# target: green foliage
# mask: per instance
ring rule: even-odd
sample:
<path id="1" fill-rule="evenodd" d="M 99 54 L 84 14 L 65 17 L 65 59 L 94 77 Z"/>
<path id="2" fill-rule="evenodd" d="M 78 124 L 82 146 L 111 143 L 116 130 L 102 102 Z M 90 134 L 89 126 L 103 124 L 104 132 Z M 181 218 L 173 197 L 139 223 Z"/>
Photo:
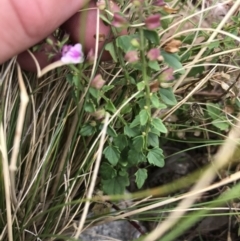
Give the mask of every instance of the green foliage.
<path id="1" fill-rule="evenodd" d="M 137 48 L 132 44 L 132 40 L 136 38 L 136 35 L 126 35 L 118 37 L 116 43 L 117 47 L 118 47 L 124 51 L 125 53 L 132 50 L 136 50 Z"/>
<path id="2" fill-rule="evenodd" d="M 221 119 L 219 118 L 214 120 L 213 119 L 212 124 L 220 130 L 223 131 L 227 131 L 229 128 L 229 124 L 226 119 Z"/>
<path id="3" fill-rule="evenodd" d="M 144 138 L 141 134 L 141 136 L 138 136 L 132 139 L 132 144 L 134 149 L 139 152 L 140 151 L 142 151 L 142 149 L 144 146 Z"/>
<path id="4" fill-rule="evenodd" d="M 164 103 L 170 106 L 176 105 L 177 103 L 177 101 L 173 92 L 171 88 L 163 88 L 159 90 L 161 98 L 162 99 Z"/>
<path id="5" fill-rule="evenodd" d="M 85 136 L 90 136 L 94 134 L 96 132 L 96 128 L 93 126 L 89 124 L 84 124 L 86 125 L 83 125 L 80 131 L 80 135 Z"/>
<path id="6" fill-rule="evenodd" d="M 161 70 L 160 69 L 159 65 L 157 61 L 149 61 L 148 63 L 148 67 L 149 67 L 154 70 L 157 71 Z"/>
<path id="7" fill-rule="evenodd" d="M 172 54 L 165 52 L 167 51 L 162 50 L 161 53 L 161 54 L 168 65 L 178 72 L 179 73 L 184 74 L 184 70 L 179 58 L 180 57 L 176 54 Z"/>
<path id="8" fill-rule="evenodd" d="M 222 75 L 223 69 L 216 68 L 213 74 L 208 64 L 225 64 L 225 57 L 234 61 L 228 63 L 236 67 L 238 63 L 235 58 L 239 57 L 237 51 L 222 56 L 220 51 L 236 48 L 236 40 L 221 35 L 209 44 L 206 40 L 199 44 L 194 43 L 196 31 L 185 36 L 177 36 L 183 43 L 182 47 L 176 48 L 175 53 L 167 52 L 163 31 L 169 27 L 174 16 L 170 16 L 162 7 L 156 7 L 149 1 L 140 1 L 145 7 L 136 7 L 134 1 L 130 4 L 123 1 L 118 1 L 119 8 L 127 10 L 129 24 L 126 35 L 119 35 L 121 28 L 115 28 L 112 22 L 112 16 L 107 11 L 100 16 L 112 31 L 109 35 L 102 34 L 106 41 L 104 49 L 112 56 L 112 61 L 101 61 L 100 56 L 94 65 L 87 59 L 81 64 L 61 67 L 40 80 L 29 74 L 22 74 L 30 98 L 24 118 L 19 149 L 14 153 L 14 135 L 18 136 L 18 117 L 25 112 L 19 112 L 20 98 L 23 94 L 15 80 L 17 76 L 11 61 L 1 66 L 1 84 L 0 88 L 1 100 L 1 123 L 4 132 L 1 137 L 0 192 L 2 198 L 0 202 L 1 217 L 0 222 L 0 232 L 4 240 L 8 240 L 9 228 L 13 228 L 14 240 L 44 240 L 47 236 L 51 239 L 64 230 L 68 233 L 63 239 L 68 240 L 69 231 L 75 229 L 75 220 L 79 220 L 86 200 L 86 194 L 92 184 L 106 195 L 123 194 L 133 181 L 139 189 L 144 187 L 149 175 L 149 170 L 163 168 L 165 164 L 163 148 L 171 140 L 178 141 L 192 149 L 199 148 L 196 143 L 203 146 L 209 145 L 208 155 L 211 155 L 210 143 L 215 146 L 223 141 L 234 122 L 240 107 L 238 81 L 230 76 L 226 82 Z M 161 27 L 149 30 L 143 20 L 157 12 L 162 13 Z M 231 25 L 239 25 L 239 16 L 235 16 L 230 26 L 225 26 L 227 33 L 238 36 L 238 28 Z M 3 162 L 9 169 L 13 153 L 17 154 L 17 167 L 3 172 Z M 102 74 L 103 86 L 93 87 L 90 83 L 97 74 Z M 96 183 L 93 180 L 96 157 L 102 157 Z M 132 63 L 125 58 L 128 51 L 134 51 L 138 59 Z M 11 204 L 12 224 L 7 227 L 7 204 Z M 100 141 L 105 119 L 110 116 L 104 140 Z M 4 184 L 10 181 L 11 193 L 10 198 L 5 196 Z M 154 58 L 148 57 L 151 49 L 160 50 L 160 55 Z M 200 50 L 207 47 L 199 58 L 201 62 L 191 63 Z M 204 31 L 199 31 L 198 35 L 207 40 L 210 34 Z M 187 70 L 191 70 L 181 83 L 177 81 Z M 60 42 L 62 33 L 59 28 L 54 34 Z M 164 71 L 170 69 L 171 78 L 163 75 Z M 181 106 L 172 113 L 172 108 L 177 105 L 180 100 Z M 196 92 L 192 96 L 188 95 L 199 84 Z M 173 91 L 175 83 L 180 83 L 179 88 Z M 196 104 L 201 107 L 197 110 L 192 107 Z M 69 40 L 62 40 L 61 47 Z M 10 179 L 3 176 L 10 172 Z M 91 201 L 95 202 L 95 192 Z M 68 224 L 70 230 L 66 230 L 66 223 Z M 54 51 L 60 52 L 60 50 L 54 47 Z"/>
<path id="9" fill-rule="evenodd" d="M 120 156 L 120 152 L 118 148 L 114 146 L 107 146 L 104 151 L 103 153 L 108 161 L 110 161 L 108 162 L 114 166 L 118 163 Z"/>
<path id="10" fill-rule="evenodd" d="M 155 108 L 160 109 L 164 109 L 168 107 L 163 103 L 161 101 L 157 94 L 155 93 L 156 94 L 152 94 L 150 98 L 151 100 L 152 106 Z"/>
<path id="11" fill-rule="evenodd" d="M 153 146 L 151 147 L 158 146 L 159 146 L 159 138 L 157 134 L 149 132 L 148 135 L 148 146 Z"/>
<path id="12" fill-rule="evenodd" d="M 125 126 L 124 129 L 124 134 L 129 137 L 136 137 L 134 136 L 138 135 L 139 132 L 135 129 L 133 128 L 128 127 L 130 126 Z"/>
<path id="13" fill-rule="evenodd" d="M 113 167 L 111 164 L 104 162 L 101 166 L 100 170 L 100 174 L 101 176 L 104 180 L 111 179 L 117 176 L 117 172 Z"/>
<path id="14" fill-rule="evenodd" d="M 105 50 L 109 51 L 109 52 L 111 56 L 115 63 L 116 61 L 117 63 L 117 57 L 113 43 L 114 42 L 109 42 L 111 43 L 107 43 L 105 46 Z"/>
<path id="15" fill-rule="evenodd" d="M 148 123 L 149 118 L 149 114 L 147 110 L 144 109 L 140 111 L 139 115 L 140 125 L 142 126 L 146 125 L 147 121 Z"/>
<path id="16" fill-rule="evenodd" d="M 150 43 L 155 45 L 158 46 L 160 39 L 159 41 L 159 37 L 156 31 L 152 30 L 144 29 L 143 31 L 144 37 L 148 40 L 149 40 Z"/>
<path id="17" fill-rule="evenodd" d="M 208 114 L 213 120 L 217 118 L 219 118 L 219 117 L 221 113 L 220 106 L 217 104 L 209 103 L 206 105 Z"/>
<path id="18" fill-rule="evenodd" d="M 154 147 L 154 148 L 149 150 L 147 157 L 147 159 L 149 163 L 159 167 L 163 167 L 164 165 L 164 157 L 162 149 L 158 148 L 159 147 Z"/>
<path id="19" fill-rule="evenodd" d="M 146 162 L 146 157 L 143 153 L 142 151 L 137 151 L 134 149 L 130 149 L 128 152 L 128 158 L 127 156 L 128 163 L 128 167 L 136 166 L 137 165 L 142 162 Z"/>
<path id="20" fill-rule="evenodd" d="M 105 106 L 105 110 L 111 112 L 111 113 L 115 113 L 116 111 L 116 109 L 114 105 L 111 100 L 107 100 L 107 102 Z"/>
<path id="21" fill-rule="evenodd" d="M 117 147 L 118 145 L 119 150 L 123 151 L 122 150 L 127 146 L 128 146 L 128 141 L 127 136 L 124 135 L 124 134 L 120 134 L 115 138 L 114 139 L 114 143 Z"/>
<path id="22" fill-rule="evenodd" d="M 126 186 L 130 185 L 129 184 L 129 180 L 128 176 L 123 176 L 119 175 L 115 177 L 114 178 L 105 180 L 103 178 L 102 183 L 102 187 L 103 191 L 107 194 L 109 194 L 113 195 L 120 194 L 124 193 Z"/>
<path id="23" fill-rule="evenodd" d="M 143 169 L 138 169 L 138 170 L 135 174 L 137 187 L 140 189 L 143 185 L 148 176 L 147 171 L 147 169 L 141 168 Z"/>
<path id="24" fill-rule="evenodd" d="M 94 105 L 93 101 L 89 101 L 85 103 L 84 109 L 86 112 L 90 112 L 91 113 L 96 111 L 95 105 Z"/>
<path id="25" fill-rule="evenodd" d="M 228 130 L 230 126 L 229 122 L 226 118 L 225 114 L 223 113 L 222 112 L 219 104 L 208 103 L 206 106 L 207 108 L 207 113 L 210 117 L 212 120 L 212 125 L 216 127 L 218 129 L 222 131 L 226 131 Z"/>
<path id="26" fill-rule="evenodd" d="M 158 131 L 162 133 L 167 133 L 167 129 L 164 125 L 161 120 L 157 118 L 153 118 L 152 121 L 152 126 Z"/>
<path id="27" fill-rule="evenodd" d="M 117 133 L 116 132 L 113 128 L 114 127 L 108 126 L 107 129 L 107 134 L 111 137 L 117 137 Z"/>

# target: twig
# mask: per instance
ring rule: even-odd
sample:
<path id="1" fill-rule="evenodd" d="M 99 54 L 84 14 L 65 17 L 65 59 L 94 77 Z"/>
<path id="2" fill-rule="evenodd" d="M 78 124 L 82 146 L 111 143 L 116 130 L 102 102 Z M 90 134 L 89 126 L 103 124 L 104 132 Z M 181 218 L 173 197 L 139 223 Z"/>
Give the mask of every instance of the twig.
<path id="1" fill-rule="evenodd" d="M 11 184 L 9 171 L 8 166 L 8 160 L 7 153 L 6 140 L 4 136 L 3 127 L 1 122 L 0 127 L 0 147 L 2 163 L 3 170 L 2 171 L 4 179 L 5 199 L 6 203 L 7 221 L 8 235 L 8 239 L 9 241 L 13 241 L 12 224 L 11 204 L 12 204 L 11 200 L 10 193 Z M 3 240 L 4 232 L 6 229 L 4 228 L 1 235 L 0 236 L 0 240 Z"/>
<path id="2" fill-rule="evenodd" d="M 15 190 L 15 173 L 17 169 L 17 161 L 19 149 L 21 141 L 21 138 L 23 126 L 25 118 L 26 109 L 28 104 L 29 99 L 24 83 L 20 67 L 21 66 L 17 65 L 18 78 L 20 90 L 20 99 L 21 101 L 19 110 L 19 114 L 17 122 L 16 130 L 14 140 L 12 154 L 9 168 L 11 184 L 11 196 L 15 207 L 17 206 L 17 202 Z"/>

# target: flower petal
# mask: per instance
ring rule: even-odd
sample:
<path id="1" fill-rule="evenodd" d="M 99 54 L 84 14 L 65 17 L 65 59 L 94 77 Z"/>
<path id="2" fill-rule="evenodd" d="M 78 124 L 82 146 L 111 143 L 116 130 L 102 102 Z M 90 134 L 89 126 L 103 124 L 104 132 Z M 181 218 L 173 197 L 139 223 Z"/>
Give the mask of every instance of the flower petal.
<path id="1" fill-rule="evenodd" d="M 62 55 L 61 60 L 62 62 L 67 64 L 70 63 L 75 63 L 73 64 L 82 63 L 84 60 L 84 55 L 82 51 L 82 45 L 78 43 L 78 44 L 73 45 L 75 46 L 67 45 L 63 46 L 62 51 Z"/>
<path id="2" fill-rule="evenodd" d="M 160 21 L 161 15 L 159 14 L 154 14 L 150 16 L 145 19 L 145 23 L 147 28 L 150 29 L 154 29 L 160 26 Z"/>

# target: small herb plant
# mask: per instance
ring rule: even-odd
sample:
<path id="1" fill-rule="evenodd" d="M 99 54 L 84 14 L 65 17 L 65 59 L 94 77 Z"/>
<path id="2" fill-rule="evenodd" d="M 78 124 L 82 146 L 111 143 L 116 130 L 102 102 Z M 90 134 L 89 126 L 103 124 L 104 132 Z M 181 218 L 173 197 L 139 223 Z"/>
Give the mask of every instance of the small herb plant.
<path id="1" fill-rule="evenodd" d="M 100 185 L 102 190 L 107 194 L 122 194 L 130 182 L 129 169 L 135 168 L 134 178 L 137 186 L 140 190 L 148 176 L 148 167 L 153 165 L 160 168 L 164 167 L 164 154 L 159 142 L 162 135 L 166 135 L 168 131 L 160 117 L 153 114 L 175 105 L 177 101 L 171 87 L 173 81 L 178 72 L 182 72 L 182 66 L 177 53 L 179 51 L 180 41 L 171 42 L 163 48 L 159 48 L 161 40 L 156 30 L 160 25 L 160 14 L 150 14 L 151 8 L 147 8 L 143 2 L 136 2 L 129 11 L 140 16 L 144 8 L 142 17 L 132 23 L 123 15 L 117 13 L 109 19 L 103 19 L 113 26 L 113 32 L 117 33 L 121 28 L 128 28 L 131 34 L 118 37 L 112 42 L 107 44 L 105 49 L 109 51 L 114 61 L 118 59 L 120 66 L 115 63 L 115 70 L 111 70 L 112 79 L 106 73 L 96 73 L 96 75 L 91 81 L 90 86 L 84 79 L 80 84 L 78 80 L 83 78 L 83 73 L 89 68 L 88 64 L 83 65 L 81 72 L 75 70 L 73 75 L 69 74 L 68 78 L 75 90 L 75 96 L 81 96 L 80 92 L 84 88 L 89 87 L 84 102 L 82 116 L 88 116 L 87 121 L 80 125 L 79 130 L 79 135 L 87 142 L 88 138 L 99 134 L 103 126 L 102 122 L 107 112 L 113 117 L 108 127 L 107 132 L 108 136 L 103 153 L 103 157 L 100 169 Z M 122 68 L 122 75 L 118 75 L 118 68 Z"/>

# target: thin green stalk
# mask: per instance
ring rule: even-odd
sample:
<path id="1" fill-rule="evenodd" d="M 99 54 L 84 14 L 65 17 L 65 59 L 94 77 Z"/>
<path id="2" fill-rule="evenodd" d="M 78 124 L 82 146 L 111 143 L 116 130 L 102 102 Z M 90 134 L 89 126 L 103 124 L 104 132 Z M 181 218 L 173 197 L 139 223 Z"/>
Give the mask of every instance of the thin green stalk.
<path id="1" fill-rule="evenodd" d="M 140 53 L 142 65 L 142 78 L 145 84 L 145 96 L 146 104 L 145 109 L 147 110 L 148 116 L 148 120 L 146 124 L 145 135 L 145 149 L 147 149 L 148 137 L 148 133 L 150 129 L 151 115 L 151 108 L 150 95 L 151 95 L 149 83 L 149 79 L 147 73 L 147 65 L 145 55 L 145 42 L 144 33 L 142 28 L 139 29 L 140 37 Z"/>

